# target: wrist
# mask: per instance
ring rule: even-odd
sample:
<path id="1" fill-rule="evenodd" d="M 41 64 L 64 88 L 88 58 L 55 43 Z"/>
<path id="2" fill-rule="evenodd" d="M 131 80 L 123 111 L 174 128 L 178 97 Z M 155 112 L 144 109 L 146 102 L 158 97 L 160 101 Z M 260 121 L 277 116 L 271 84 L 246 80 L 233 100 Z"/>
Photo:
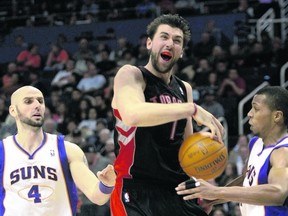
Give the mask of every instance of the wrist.
<path id="1" fill-rule="evenodd" d="M 197 114 L 197 105 L 194 103 L 193 102 L 194 106 L 194 110 L 192 114 L 192 118 L 193 117 Z"/>
<path id="2" fill-rule="evenodd" d="M 111 194 L 114 188 L 114 186 L 106 186 L 103 182 L 99 181 L 99 189 L 102 193 L 107 194 Z"/>

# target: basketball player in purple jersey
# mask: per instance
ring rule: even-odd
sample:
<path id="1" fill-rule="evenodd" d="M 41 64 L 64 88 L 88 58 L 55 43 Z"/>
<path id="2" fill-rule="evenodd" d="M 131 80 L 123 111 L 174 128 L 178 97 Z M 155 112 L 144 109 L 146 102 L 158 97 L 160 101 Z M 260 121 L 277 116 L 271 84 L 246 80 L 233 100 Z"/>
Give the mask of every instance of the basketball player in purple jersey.
<path id="1" fill-rule="evenodd" d="M 108 201 L 114 185 L 116 176 L 112 165 L 108 165 L 105 169 L 97 173 L 97 177 L 89 170 L 86 159 L 83 152 L 78 145 L 65 141 L 63 136 L 58 136 L 53 134 L 45 133 L 42 128 L 45 110 L 45 104 L 42 92 L 36 88 L 31 86 L 25 86 L 16 90 L 11 97 L 11 104 L 9 108 L 10 115 L 15 118 L 17 129 L 17 134 L 7 137 L 0 142 L 0 216 L 51 216 L 76 216 L 77 195 L 76 186 L 93 202 L 101 206 Z"/>
<path id="2" fill-rule="evenodd" d="M 223 128 L 219 121 L 210 113 L 193 103 L 192 88 L 188 83 L 177 78 L 174 74 L 174 66 L 183 55 L 184 49 L 190 38 L 189 23 L 180 16 L 168 14 L 158 17 L 149 24 L 147 28 L 148 37 L 146 46 L 150 53 L 149 62 L 144 66 L 123 65 L 117 73 L 114 82 L 114 97 L 112 103 L 115 119 L 115 148 L 117 157 L 114 165 L 117 175 L 116 186 L 111 196 L 110 204 L 113 216 L 186 216 L 207 216 L 204 210 L 194 201 L 185 201 L 175 193 L 175 187 L 181 182 L 190 178 L 181 170 L 178 160 L 178 152 L 183 139 L 193 133 L 192 118 L 198 123 L 209 127 L 211 131 L 211 136 L 222 140 Z"/>
<path id="3" fill-rule="evenodd" d="M 185 200 L 200 198 L 208 200 L 203 202 L 209 209 L 214 204 L 231 201 L 240 203 L 241 212 L 243 216 L 288 216 L 288 135 L 287 131 L 288 121 L 288 90 L 279 86 L 270 86 L 262 89 L 257 92 L 252 101 L 252 107 L 248 114 L 250 127 L 255 136 L 250 140 L 249 145 L 250 154 L 247 163 L 246 169 L 241 176 L 233 181 L 225 187 L 216 187 L 200 179 L 197 180 L 198 186 L 193 188 L 187 187 L 187 183 L 181 183 L 176 189 L 179 195 L 184 195 Z"/>

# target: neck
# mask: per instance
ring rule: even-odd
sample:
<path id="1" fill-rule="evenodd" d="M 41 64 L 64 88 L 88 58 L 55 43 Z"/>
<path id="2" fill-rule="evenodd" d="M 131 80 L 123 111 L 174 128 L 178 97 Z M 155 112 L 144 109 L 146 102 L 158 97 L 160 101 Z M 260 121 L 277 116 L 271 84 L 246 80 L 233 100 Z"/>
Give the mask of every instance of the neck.
<path id="1" fill-rule="evenodd" d="M 265 146 L 273 145 L 280 141 L 283 137 L 288 136 L 287 130 L 286 129 L 284 130 L 284 129 L 277 132 L 273 131 L 266 136 L 262 138 Z"/>
<path id="2" fill-rule="evenodd" d="M 44 138 L 44 135 L 41 127 L 37 130 L 18 130 L 18 132 L 15 137 L 16 139 L 16 140 L 20 146 L 30 153 L 35 151 L 41 144 Z"/>

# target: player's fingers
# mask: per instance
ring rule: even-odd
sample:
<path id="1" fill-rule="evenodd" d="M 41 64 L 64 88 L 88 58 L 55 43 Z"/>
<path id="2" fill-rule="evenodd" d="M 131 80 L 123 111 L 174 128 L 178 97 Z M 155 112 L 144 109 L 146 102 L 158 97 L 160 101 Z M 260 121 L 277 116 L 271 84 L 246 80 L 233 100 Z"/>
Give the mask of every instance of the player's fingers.
<path id="1" fill-rule="evenodd" d="M 192 177 L 192 178 L 186 181 L 185 184 L 185 189 L 190 189 L 200 186 L 200 182 L 199 181 L 198 182 L 196 178 Z"/>

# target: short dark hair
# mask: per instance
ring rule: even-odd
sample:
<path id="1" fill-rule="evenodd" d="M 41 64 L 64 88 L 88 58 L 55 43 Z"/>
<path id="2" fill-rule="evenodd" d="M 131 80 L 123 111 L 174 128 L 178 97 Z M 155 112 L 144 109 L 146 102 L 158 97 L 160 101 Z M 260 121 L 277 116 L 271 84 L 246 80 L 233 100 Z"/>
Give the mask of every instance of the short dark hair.
<path id="1" fill-rule="evenodd" d="M 186 46 L 190 40 L 191 36 L 191 33 L 188 21 L 186 20 L 182 17 L 177 14 L 164 14 L 154 19 L 147 27 L 146 33 L 152 40 L 159 26 L 163 24 L 166 24 L 172 27 L 175 27 L 180 29 L 183 31 L 184 39 L 184 46 Z"/>
<path id="2" fill-rule="evenodd" d="M 278 110 L 282 112 L 283 113 L 284 123 L 286 126 L 287 128 L 288 126 L 288 108 L 287 110 L 288 104 L 288 91 L 284 88 L 280 86 L 268 86 L 259 90 L 256 94 L 259 95 L 266 95 L 267 100 L 266 101 L 267 104 L 269 108 L 273 111 Z"/>

